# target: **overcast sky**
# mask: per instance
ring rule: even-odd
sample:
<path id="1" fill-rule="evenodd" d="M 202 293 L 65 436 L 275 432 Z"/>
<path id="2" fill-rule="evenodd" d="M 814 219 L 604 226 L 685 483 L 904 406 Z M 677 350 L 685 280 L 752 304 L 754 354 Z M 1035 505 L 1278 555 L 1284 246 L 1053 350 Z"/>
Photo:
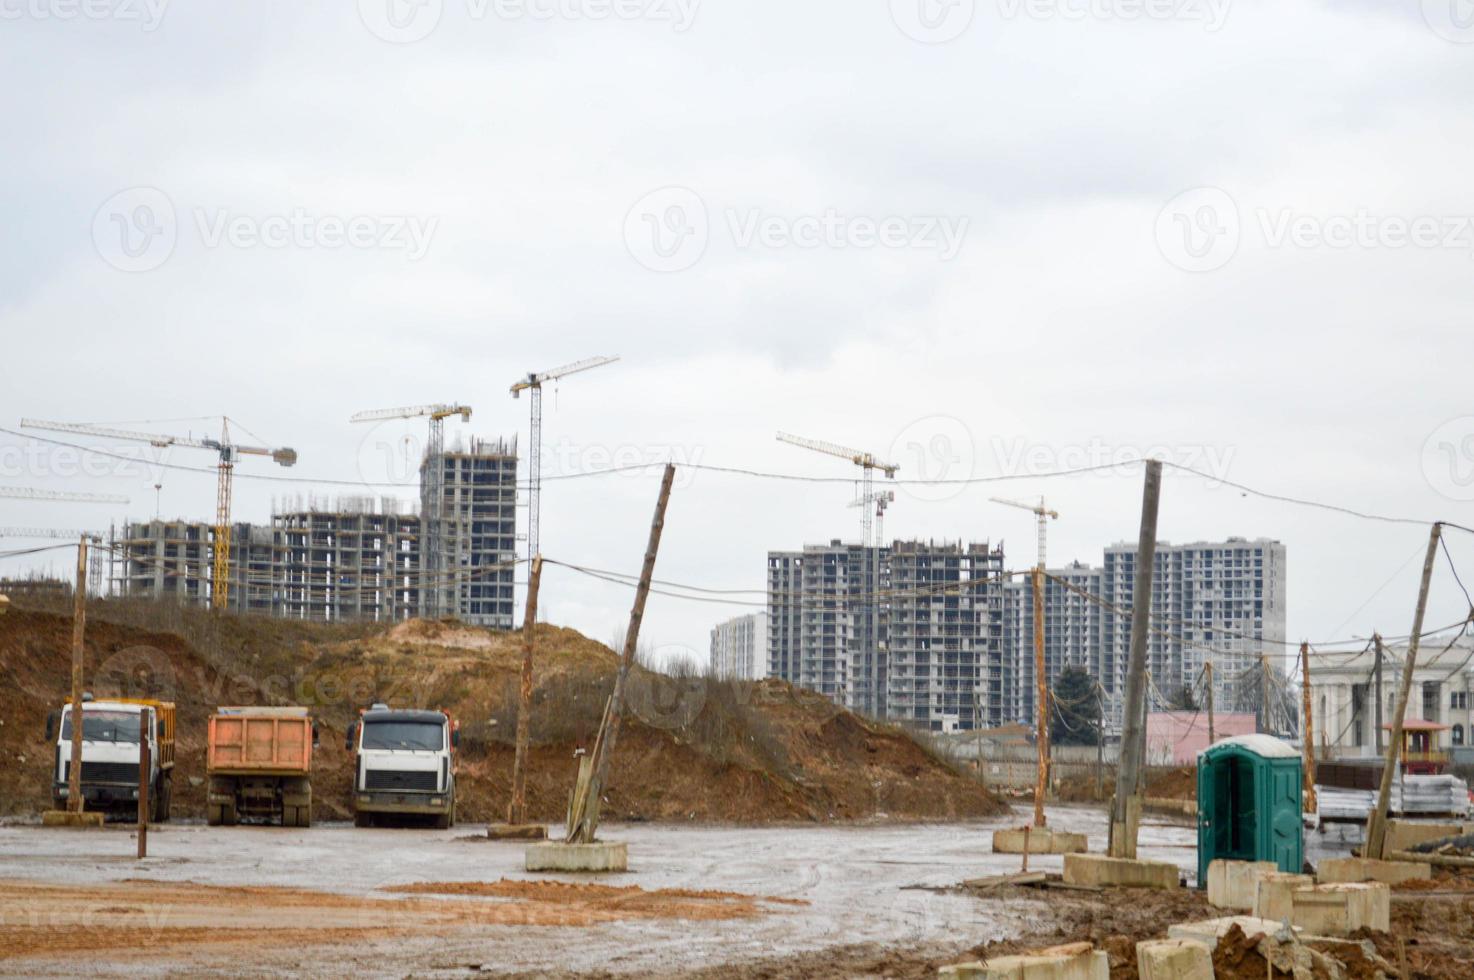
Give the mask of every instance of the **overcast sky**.
<path id="1" fill-rule="evenodd" d="M 293 471 L 253 458 L 238 468 L 235 518 L 266 523 L 274 495 L 355 493 L 353 487 L 258 482 L 257 475 L 402 481 L 404 438 L 423 439 L 422 422 L 350 426 L 356 410 L 458 399 L 476 408 L 465 433 L 526 436 L 527 404 L 507 395 L 519 375 L 601 353 L 624 360 L 547 390 L 545 427 L 549 472 L 590 472 L 620 462 L 665 460 L 847 478 L 855 468 L 774 441 L 779 429 L 873 450 L 901 464 L 901 477 L 1024 476 L 1006 485 L 900 488 L 887 535 L 1005 542 L 1011 568 L 1034 561 L 1032 517 L 987 500 L 1046 496 L 1062 515 L 1050 530 L 1051 563 L 1099 562 L 1104 545 L 1136 537 L 1141 467 L 1044 481 L 1033 474 L 1152 453 L 1255 487 L 1395 516 L 1474 522 L 1474 406 L 1470 400 L 1474 16 L 1466 0 L 744 0 L 362 0 L 358 3 L 168 3 L 163 0 L 0 0 L 5 235 L 0 240 L 0 426 L 31 416 L 203 434 L 225 413 L 266 442 L 299 450 Z M 1287 506 L 1169 471 L 1159 528 L 1165 541 L 1272 536 L 1288 546 L 1290 639 L 1408 632 L 1426 529 Z M 854 487 L 685 472 L 672 499 L 658 577 L 715 588 L 763 588 L 766 550 L 859 534 Z M 561 560 L 636 573 L 659 480 L 650 471 L 549 483 L 544 493 L 543 552 Z M 128 495 L 128 506 L 0 502 L 0 526 L 98 527 L 154 514 L 153 470 L 77 457 L 0 432 L 0 484 Z M 545 617 L 607 641 L 623 629 L 632 593 L 559 570 L 543 586 Z M 665 655 L 705 655 L 710 625 L 744 608 L 653 598 L 644 636 Z M 162 472 L 164 516 L 211 519 L 213 475 Z M 1429 624 L 1456 622 L 1468 606 L 1444 565 L 1438 569 Z M 1450 532 L 1451 553 L 1474 585 L 1474 536 Z M 3 573 L 70 568 L 63 555 L 0 562 Z M 176 449 L 168 463 L 210 468 L 210 454 Z"/>

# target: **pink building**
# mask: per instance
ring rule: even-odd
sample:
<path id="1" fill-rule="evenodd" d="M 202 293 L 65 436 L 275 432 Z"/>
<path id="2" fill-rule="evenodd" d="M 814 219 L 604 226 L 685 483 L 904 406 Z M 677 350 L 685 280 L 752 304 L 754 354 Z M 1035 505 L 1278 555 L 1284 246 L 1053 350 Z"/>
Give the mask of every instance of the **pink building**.
<path id="1" fill-rule="evenodd" d="M 1179 711 L 1171 712 L 1149 713 L 1147 719 L 1146 750 L 1148 765 L 1163 766 L 1180 766 L 1195 765 L 1198 753 L 1209 746 L 1208 718 L 1206 712 Z M 1254 733 L 1256 728 L 1255 714 L 1214 713 L 1214 734 L 1217 739 Z"/>

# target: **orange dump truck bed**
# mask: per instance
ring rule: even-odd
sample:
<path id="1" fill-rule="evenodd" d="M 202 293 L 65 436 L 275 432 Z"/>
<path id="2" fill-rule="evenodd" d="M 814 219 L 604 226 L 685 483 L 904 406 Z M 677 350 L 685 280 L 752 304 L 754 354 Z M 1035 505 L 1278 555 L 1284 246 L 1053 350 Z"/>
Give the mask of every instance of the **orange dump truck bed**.
<path id="1" fill-rule="evenodd" d="M 312 719 L 305 714 L 278 710 L 245 708 L 241 709 L 223 709 L 209 719 L 207 768 L 211 774 L 306 774 L 310 772 L 312 747 Z"/>

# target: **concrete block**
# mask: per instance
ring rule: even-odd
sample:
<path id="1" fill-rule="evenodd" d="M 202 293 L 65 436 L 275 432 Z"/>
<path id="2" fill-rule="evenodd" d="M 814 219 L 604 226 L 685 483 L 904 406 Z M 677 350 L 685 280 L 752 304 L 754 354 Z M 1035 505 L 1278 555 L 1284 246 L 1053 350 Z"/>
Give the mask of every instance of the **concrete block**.
<path id="1" fill-rule="evenodd" d="M 949 980 L 1110 980 L 1109 955 L 1103 951 L 1097 951 L 1087 942 L 1020 955 L 1000 957 L 988 960 L 945 966 L 939 970 L 939 977 Z"/>
<path id="2" fill-rule="evenodd" d="M 1054 830 L 1050 828 L 1031 828 L 1027 832 L 1022 828 L 1012 828 L 995 831 L 992 840 L 993 853 L 1023 854 L 1026 840 L 1029 854 L 1060 854 L 1083 853 L 1088 850 L 1087 835 Z"/>
<path id="3" fill-rule="evenodd" d="M 1385 851 L 1400 851 L 1409 850 L 1415 845 L 1447 837 L 1458 836 L 1466 832 L 1460 823 L 1427 823 L 1402 820 L 1389 820 L 1385 840 Z"/>
<path id="4" fill-rule="evenodd" d="M 1214 980 L 1214 970 L 1212 960 L 1212 949 L 1204 943 L 1194 940 L 1169 939 L 1140 941 L 1136 946 L 1139 980 Z"/>
<path id="5" fill-rule="evenodd" d="M 623 872 L 628 870 L 627 844 L 621 843 L 598 842 L 590 844 L 570 844 L 558 842 L 532 844 L 527 848 L 525 856 L 525 870 L 529 872 L 553 872 L 598 873 Z"/>
<path id="6" fill-rule="evenodd" d="M 1120 858 L 1089 854 L 1068 854 L 1064 857 L 1063 880 L 1069 884 L 1115 887 L 1143 887 L 1169 889 L 1180 887 L 1179 872 L 1176 865 L 1165 862 Z"/>
<path id="7" fill-rule="evenodd" d="M 1259 875 L 1278 871 L 1278 865 L 1274 862 L 1263 861 L 1257 862 L 1217 859 L 1210 862 L 1208 869 L 1207 896 L 1209 904 L 1219 908 L 1251 911 L 1254 907 Z"/>
<path id="8" fill-rule="evenodd" d="M 1344 936 L 1364 927 L 1387 932 L 1390 926 L 1390 888 L 1386 883 L 1377 882 L 1324 884 L 1300 889 L 1292 893 L 1293 909 L 1292 924 L 1313 935 Z"/>
<path id="9" fill-rule="evenodd" d="M 540 824 L 523 825 L 511 824 L 489 824 L 487 830 L 487 836 L 494 840 L 547 840 L 548 833 L 546 825 Z"/>
<path id="10" fill-rule="evenodd" d="M 1298 889 L 1314 886 L 1314 878 L 1308 875 L 1276 871 L 1260 873 L 1257 881 L 1254 905 L 1251 911 L 1253 916 L 1277 922 L 1291 921 L 1293 913 L 1292 895 Z"/>
<path id="11" fill-rule="evenodd" d="M 44 827 L 63 827 L 83 829 L 90 828 L 102 828 L 104 823 L 104 814 L 99 811 L 85 811 L 78 813 L 62 810 L 49 810 L 43 812 L 42 821 Z"/>
<path id="12" fill-rule="evenodd" d="M 1251 938 L 1257 935 L 1275 935 L 1282 927 L 1282 922 L 1250 916 L 1232 916 L 1172 925 L 1168 928 L 1168 939 L 1196 941 L 1216 950 L 1218 942 L 1234 925 L 1238 925 L 1246 935 Z"/>
<path id="13" fill-rule="evenodd" d="M 1432 871 L 1430 863 L 1375 860 L 1362 858 L 1349 857 L 1323 860 L 1317 869 L 1317 878 L 1323 884 L 1373 881 L 1393 885 L 1410 880 L 1432 878 Z"/>

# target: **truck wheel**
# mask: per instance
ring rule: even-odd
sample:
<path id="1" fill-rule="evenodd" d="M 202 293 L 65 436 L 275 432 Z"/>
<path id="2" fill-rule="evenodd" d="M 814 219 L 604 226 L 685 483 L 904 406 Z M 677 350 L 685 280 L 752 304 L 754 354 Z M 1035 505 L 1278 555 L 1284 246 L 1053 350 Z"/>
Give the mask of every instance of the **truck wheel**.
<path id="1" fill-rule="evenodd" d="M 354 825 L 358 828 L 371 828 L 374 824 L 373 815 L 367 812 L 357 811 L 354 816 Z"/>
<path id="2" fill-rule="evenodd" d="M 207 825 L 212 826 L 216 826 L 221 825 L 224 821 L 224 809 L 222 805 L 216 804 L 208 804 L 206 813 Z"/>
<path id="3" fill-rule="evenodd" d="M 162 786 L 162 795 L 159 820 L 166 822 L 170 820 L 172 804 L 172 776 L 167 774 L 163 777 Z"/>
<path id="4" fill-rule="evenodd" d="M 237 811 L 234 803 L 223 805 L 223 817 L 222 821 L 224 825 L 233 826 L 237 824 Z"/>
<path id="5" fill-rule="evenodd" d="M 302 828 L 310 828 L 311 824 L 311 804 L 298 808 L 298 826 Z"/>

